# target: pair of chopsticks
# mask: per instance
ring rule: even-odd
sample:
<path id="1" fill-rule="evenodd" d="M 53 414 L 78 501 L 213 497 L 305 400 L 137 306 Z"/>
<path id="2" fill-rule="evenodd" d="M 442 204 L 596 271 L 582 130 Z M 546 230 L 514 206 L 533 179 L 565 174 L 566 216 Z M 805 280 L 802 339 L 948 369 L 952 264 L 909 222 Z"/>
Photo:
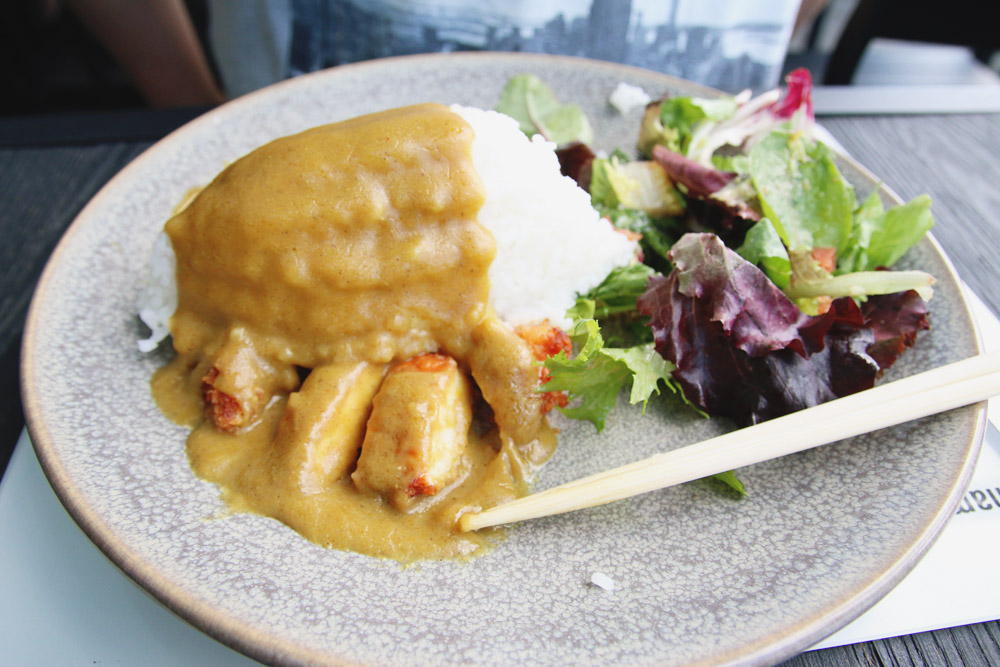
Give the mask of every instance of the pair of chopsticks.
<path id="1" fill-rule="evenodd" d="M 985 400 L 1000 393 L 1000 351 L 969 358 L 771 420 L 533 494 L 507 504 L 476 513 L 464 514 L 459 521 L 460 530 L 467 531 L 592 507 L 787 455 Z"/>

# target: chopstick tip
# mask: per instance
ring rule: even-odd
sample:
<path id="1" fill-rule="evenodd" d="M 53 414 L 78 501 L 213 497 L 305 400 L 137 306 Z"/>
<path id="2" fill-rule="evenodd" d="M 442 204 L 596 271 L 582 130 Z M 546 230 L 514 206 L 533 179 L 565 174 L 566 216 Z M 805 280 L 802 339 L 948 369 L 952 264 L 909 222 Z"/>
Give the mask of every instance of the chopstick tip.
<path id="1" fill-rule="evenodd" d="M 483 527 L 487 527 L 489 524 L 482 521 L 480 517 L 483 511 L 471 511 L 461 515 L 457 520 L 456 524 L 460 532 L 468 532 L 475 531 Z"/>

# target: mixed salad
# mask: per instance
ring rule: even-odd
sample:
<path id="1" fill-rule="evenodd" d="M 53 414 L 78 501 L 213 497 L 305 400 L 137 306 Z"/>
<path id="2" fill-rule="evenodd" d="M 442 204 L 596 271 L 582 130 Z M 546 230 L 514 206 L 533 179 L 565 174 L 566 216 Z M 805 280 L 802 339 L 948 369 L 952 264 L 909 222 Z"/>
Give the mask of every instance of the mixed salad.
<path id="1" fill-rule="evenodd" d="M 887 210 L 876 191 L 861 201 L 837 168 L 832 150 L 815 138 L 810 74 L 798 69 L 788 75 L 785 90 L 714 98 L 670 97 L 647 104 L 634 151 L 599 155 L 591 149 L 593 130 L 580 108 L 560 103 L 545 83 L 532 75 L 517 75 L 508 83 L 497 109 L 516 118 L 528 135 L 539 133 L 557 144 L 563 171 L 590 193 L 593 205 L 618 228 L 639 238 L 642 261 L 616 270 L 569 311 L 575 354 L 559 354 L 545 362 L 550 378 L 544 389 L 566 391 L 571 402 L 561 412 L 602 429 L 620 391 L 628 388 L 631 404 L 645 403 L 666 388 L 706 416 L 725 416 L 739 425 L 753 424 L 868 388 L 929 325 L 927 304 L 934 278 L 925 272 L 889 270 L 934 224 L 927 195 Z M 743 487 L 731 472 L 720 478 L 743 493 Z"/>

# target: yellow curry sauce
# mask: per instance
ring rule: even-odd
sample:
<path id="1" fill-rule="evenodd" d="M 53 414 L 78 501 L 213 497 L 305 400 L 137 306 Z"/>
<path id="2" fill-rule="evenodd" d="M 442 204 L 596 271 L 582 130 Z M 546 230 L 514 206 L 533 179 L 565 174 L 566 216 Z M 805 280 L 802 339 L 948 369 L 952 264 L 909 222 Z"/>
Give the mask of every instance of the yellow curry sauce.
<path id="1" fill-rule="evenodd" d="M 485 194 L 469 154 L 473 131 L 461 117 L 440 105 L 417 105 L 323 126 L 269 143 L 229 166 L 165 226 L 177 258 L 178 307 L 170 323 L 177 358 L 153 377 L 153 393 L 164 414 L 193 428 L 186 449 L 196 475 L 220 485 L 231 508 L 275 517 L 317 544 L 405 561 L 468 556 L 488 544 L 488 535 L 459 533 L 454 522 L 464 512 L 500 504 L 525 493 L 525 478 L 553 452 L 554 439 L 541 411 L 532 351 L 490 308 L 488 270 L 495 253 L 493 236 L 475 220 Z M 428 352 L 449 360 L 427 372 L 403 363 Z M 487 416 L 473 417 L 472 409 L 485 403 Z M 441 437 L 461 430 L 442 446 Z"/>

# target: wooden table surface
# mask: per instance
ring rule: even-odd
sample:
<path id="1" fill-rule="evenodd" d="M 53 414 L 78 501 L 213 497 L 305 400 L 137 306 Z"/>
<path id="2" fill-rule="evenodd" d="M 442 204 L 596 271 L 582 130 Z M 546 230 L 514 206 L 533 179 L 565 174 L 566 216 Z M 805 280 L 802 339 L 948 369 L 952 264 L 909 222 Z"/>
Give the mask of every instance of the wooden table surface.
<path id="1" fill-rule="evenodd" d="M 126 122 L 112 121 L 110 131 L 93 131 L 93 124 L 60 120 L 23 124 L 0 119 L 0 332 L 0 392 L 3 407 L 0 413 L 0 469 L 4 467 L 23 425 L 17 377 L 21 331 L 35 283 L 55 243 L 81 207 L 110 178 L 170 126 L 160 115 L 144 126 L 142 116 L 129 116 Z M 995 313 L 1000 313 L 1000 270 L 998 266 L 1000 215 L 1000 114 L 830 116 L 819 120 L 847 150 L 905 200 L 924 192 L 931 195 L 936 222 L 934 233 L 964 279 Z M 915 665 L 1000 665 L 1000 621 L 979 624 L 805 653 L 785 663 L 792 666 Z M 183 112 L 173 118 L 184 120 Z"/>

